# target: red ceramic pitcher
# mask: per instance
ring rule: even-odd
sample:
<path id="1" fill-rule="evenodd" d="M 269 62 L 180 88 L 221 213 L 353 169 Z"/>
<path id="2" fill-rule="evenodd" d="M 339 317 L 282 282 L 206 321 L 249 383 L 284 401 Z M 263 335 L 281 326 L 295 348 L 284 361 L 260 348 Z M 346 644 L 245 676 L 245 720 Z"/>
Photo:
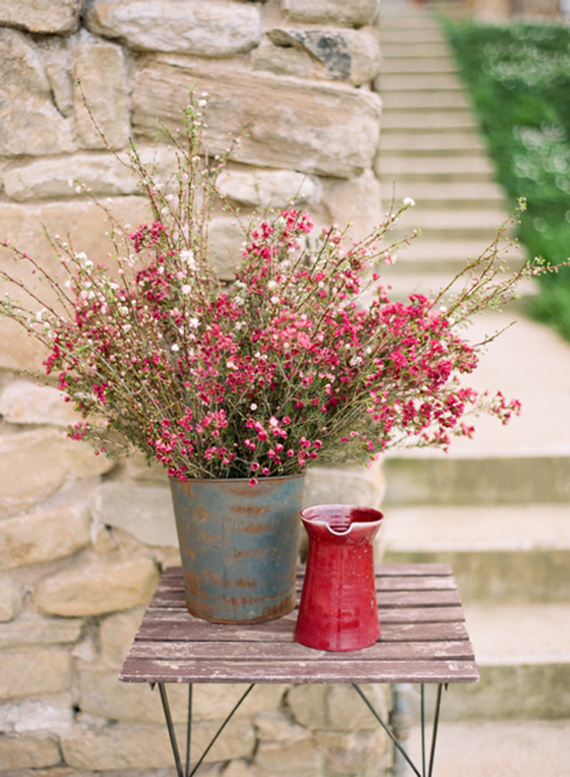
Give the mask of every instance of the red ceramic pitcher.
<path id="1" fill-rule="evenodd" d="M 359 649 L 372 645 L 380 635 L 373 557 L 373 540 L 379 529 L 383 516 L 381 512 L 372 508 L 338 504 L 327 504 L 305 508 L 300 515 L 308 534 L 309 541 L 306 571 L 294 637 L 295 641 L 313 648 L 332 651 L 346 651 Z"/>

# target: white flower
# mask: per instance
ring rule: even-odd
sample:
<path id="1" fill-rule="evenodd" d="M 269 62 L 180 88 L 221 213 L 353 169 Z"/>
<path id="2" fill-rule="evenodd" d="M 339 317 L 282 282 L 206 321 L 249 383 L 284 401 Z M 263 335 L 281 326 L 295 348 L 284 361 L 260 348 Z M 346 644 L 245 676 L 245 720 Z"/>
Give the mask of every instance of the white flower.
<path id="1" fill-rule="evenodd" d="M 252 403 L 250 406 L 250 409 L 253 411 L 257 410 L 258 406 L 256 403 Z"/>
<path id="2" fill-rule="evenodd" d="M 188 323 L 190 327 L 195 329 L 199 327 L 200 323 L 199 319 L 197 318 L 191 318 Z"/>
<path id="3" fill-rule="evenodd" d="M 174 352 L 178 352 L 180 349 L 178 345 L 177 344 L 173 344 L 171 347 L 171 350 Z"/>
<path id="4" fill-rule="evenodd" d="M 186 284 L 181 287 L 182 294 L 189 294 L 192 290 L 192 286 L 188 284 Z"/>
<path id="5" fill-rule="evenodd" d="M 412 198 L 408 197 L 407 197 L 403 199 L 403 205 L 406 207 L 411 207 L 415 206 L 415 202 Z"/>
<path id="6" fill-rule="evenodd" d="M 180 252 L 180 258 L 182 262 L 186 264 L 189 268 L 193 270 L 196 266 L 194 256 L 194 252 L 191 250 L 184 250 Z"/>

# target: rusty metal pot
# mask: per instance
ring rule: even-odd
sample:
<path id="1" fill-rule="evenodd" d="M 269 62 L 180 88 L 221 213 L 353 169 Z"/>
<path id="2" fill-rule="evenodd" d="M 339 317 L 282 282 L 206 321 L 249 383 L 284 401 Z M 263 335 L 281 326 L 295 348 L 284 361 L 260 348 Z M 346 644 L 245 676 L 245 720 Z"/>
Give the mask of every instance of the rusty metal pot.
<path id="1" fill-rule="evenodd" d="M 304 479 L 303 475 L 298 476 L 261 478 L 254 487 L 245 479 L 170 481 L 185 583 L 186 605 L 191 614 L 210 621 L 224 623 L 253 623 L 277 618 L 291 611 L 296 603 L 295 578 L 298 561 L 300 533 L 300 513 Z"/>

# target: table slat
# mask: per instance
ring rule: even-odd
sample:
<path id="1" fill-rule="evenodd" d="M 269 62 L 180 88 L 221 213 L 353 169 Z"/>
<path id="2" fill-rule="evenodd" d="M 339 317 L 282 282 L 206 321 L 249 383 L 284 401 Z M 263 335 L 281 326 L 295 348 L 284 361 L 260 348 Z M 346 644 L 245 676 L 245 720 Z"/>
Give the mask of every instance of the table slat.
<path id="1" fill-rule="evenodd" d="M 120 676 L 120 680 L 146 682 L 185 683 L 194 682 L 224 683 L 337 683 L 341 682 L 370 683 L 393 683 L 397 682 L 424 683 L 473 682 L 479 679 L 478 671 L 473 661 L 448 660 L 380 661 L 365 661 L 354 659 L 349 662 L 339 662 L 336 656 L 318 661 L 275 661 L 271 660 L 243 661 L 220 661 L 212 662 L 193 660 L 170 661 L 150 659 L 127 658 Z"/>
<path id="2" fill-rule="evenodd" d="M 214 661 L 219 659 L 241 661 L 267 658 L 267 651 L 265 645 L 258 643 L 227 642 L 222 644 L 207 642 L 188 642 L 184 641 L 172 642 L 167 645 L 162 641 L 135 642 L 129 652 L 129 658 L 172 660 L 188 659 Z M 475 660 L 469 640 L 451 640 L 440 642 L 435 650 L 431 644 L 421 641 L 410 641 L 402 643 L 390 642 L 378 642 L 367 648 L 357 651 L 359 660 L 412 660 L 420 658 Z M 279 661 L 303 660 L 318 661 L 331 658 L 331 654 L 320 650 L 311 650 L 309 654 L 305 646 L 294 644 L 276 644 L 272 650 L 272 660 Z M 333 655 L 337 661 L 351 662 L 356 652 L 344 652 Z"/>

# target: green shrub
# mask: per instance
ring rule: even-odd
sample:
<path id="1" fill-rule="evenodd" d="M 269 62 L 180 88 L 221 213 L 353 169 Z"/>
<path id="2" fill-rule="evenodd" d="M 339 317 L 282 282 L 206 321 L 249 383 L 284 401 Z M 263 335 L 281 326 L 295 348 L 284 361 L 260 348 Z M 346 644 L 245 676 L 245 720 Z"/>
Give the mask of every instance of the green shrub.
<path id="1" fill-rule="evenodd" d="M 520 225 L 518 237 L 531 256 L 541 256 L 549 263 L 556 264 L 566 260 L 570 254 L 570 27 L 559 25 L 517 23 L 505 25 L 482 24 L 473 21 L 460 23 L 444 20 L 444 25 L 456 57 L 460 72 L 468 87 L 473 105 L 497 172 L 497 178 L 514 205 L 519 196 L 527 199 L 527 211 Z M 564 267 L 558 274 L 546 276 L 541 280 L 541 292 L 531 305 L 531 314 L 547 322 L 570 340 L 570 271 Z"/>

